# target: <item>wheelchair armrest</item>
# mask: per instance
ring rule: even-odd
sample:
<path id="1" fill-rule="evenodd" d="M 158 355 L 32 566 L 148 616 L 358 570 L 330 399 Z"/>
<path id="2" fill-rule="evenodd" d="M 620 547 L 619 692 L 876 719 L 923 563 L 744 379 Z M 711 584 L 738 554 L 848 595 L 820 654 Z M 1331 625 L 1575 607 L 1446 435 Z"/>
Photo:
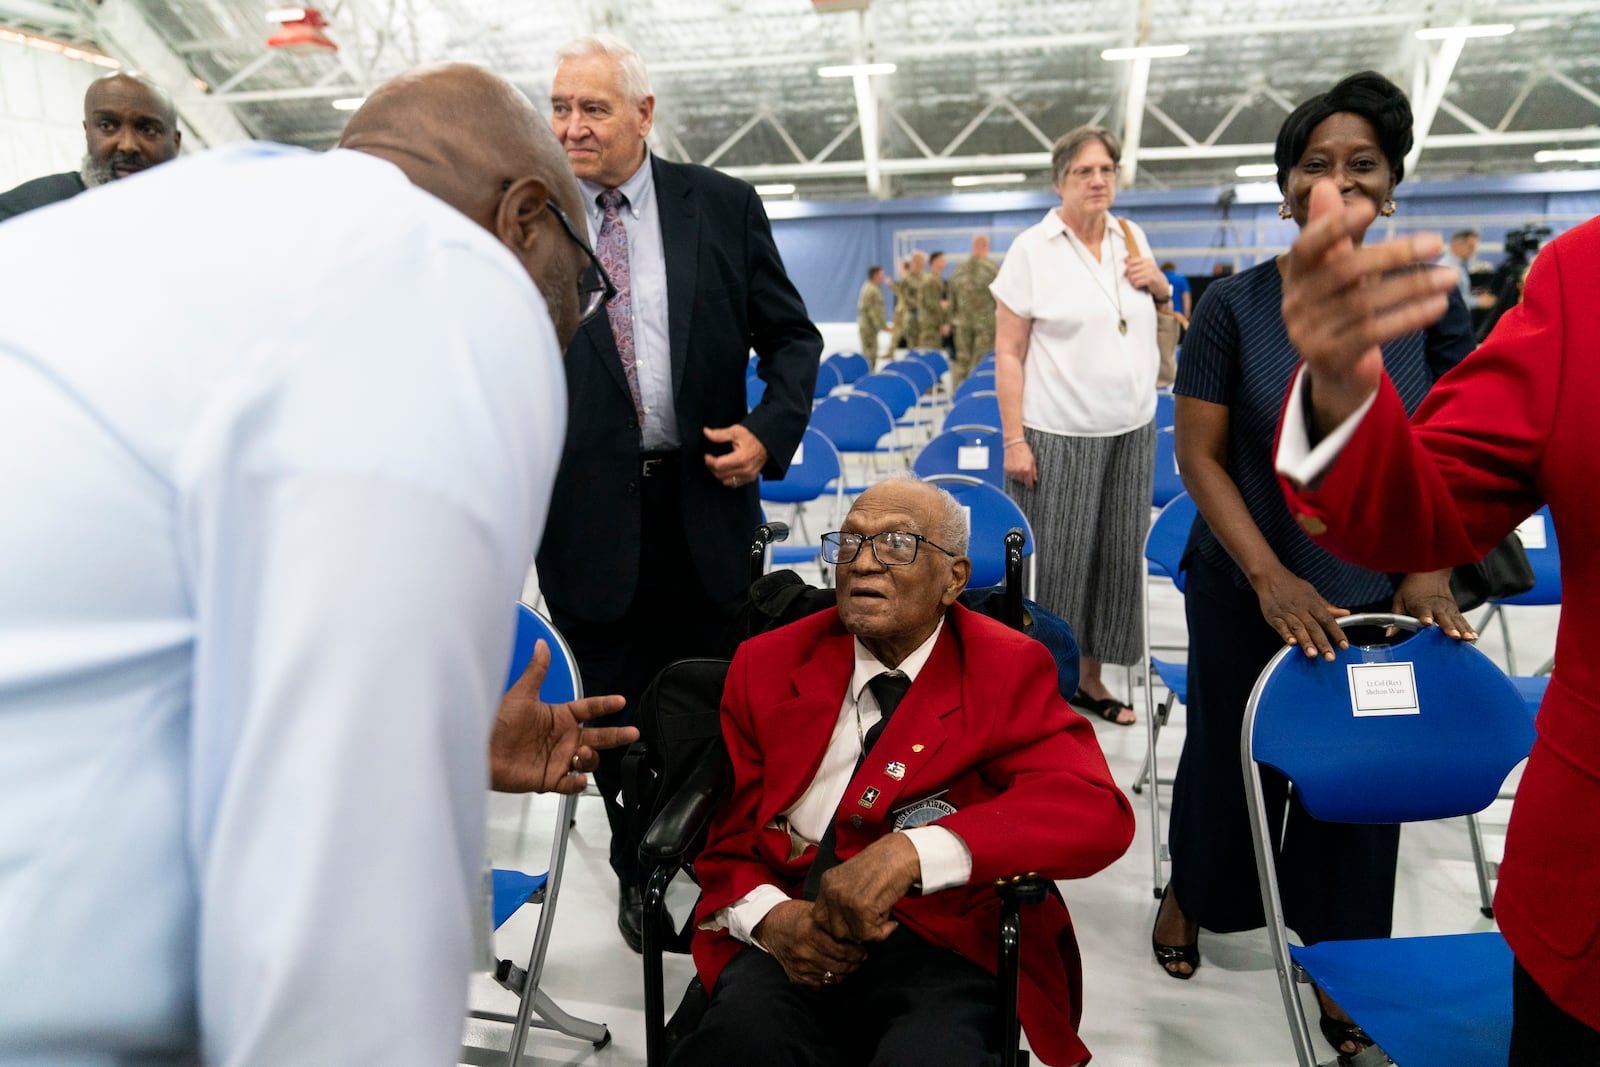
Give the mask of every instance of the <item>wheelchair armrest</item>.
<path id="1" fill-rule="evenodd" d="M 640 846 L 640 857 L 647 867 L 666 865 L 681 867 L 691 858 L 688 853 L 708 823 L 717 803 L 729 783 L 731 772 L 725 753 L 719 749 L 706 755 L 659 811 L 646 831 Z"/>
<path id="2" fill-rule="evenodd" d="M 1026 875 L 1019 875 L 997 881 L 997 892 L 1004 904 L 1012 906 L 1023 906 L 1039 904 L 1047 897 L 1050 881 L 1030 872 Z"/>

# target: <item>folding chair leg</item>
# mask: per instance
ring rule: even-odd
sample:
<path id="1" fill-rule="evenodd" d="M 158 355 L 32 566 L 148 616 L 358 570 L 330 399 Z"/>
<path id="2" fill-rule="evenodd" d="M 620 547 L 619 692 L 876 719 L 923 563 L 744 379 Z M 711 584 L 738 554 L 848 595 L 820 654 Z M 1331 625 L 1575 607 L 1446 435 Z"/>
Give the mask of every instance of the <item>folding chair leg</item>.
<path id="1" fill-rule="evenodd" d="M 599 1047 L 611 1039 L 606 1025 L 576 1018 L 558 1007 L 540 988 L 543 965 L 553 929 L 558 892 L 564 864 L 569 831 L 576 812 L 577 795 L 563 796 L 558 808 L 555 841 L 540 914 L 508 1050 L 507 1062 L 510 1067 L 517 1067 L 531 1025 L 551 1029 L 587 1040 Z M 533 1021 L 536 1013 L 540 1021 Z"/>
<path id="2" fill-rule="evenodd" d="M 1492 893 L 1490 886 L 1490 875 L 1489 864 L 1486 858 L 1480 825 L 1476 815 L 1467 815 L 1466 820 L 1473 856 L 1481 902 L 1480 911 L 1487 918 L 1493 918 Z"/>

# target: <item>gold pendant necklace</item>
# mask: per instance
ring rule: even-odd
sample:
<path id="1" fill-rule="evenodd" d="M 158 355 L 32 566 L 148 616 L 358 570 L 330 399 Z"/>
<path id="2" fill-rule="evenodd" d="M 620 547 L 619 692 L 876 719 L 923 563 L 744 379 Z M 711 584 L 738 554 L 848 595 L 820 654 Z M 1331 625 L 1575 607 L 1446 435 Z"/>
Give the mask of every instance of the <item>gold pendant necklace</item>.
<path id="1" fill-rule="evenodd" d="M 1079 246 L 1081 239 L 1073 240 L 1076 236 L 1068 226 L 1067 233 L 1069 244 L 1089 272 L 1097 287 L 1117 311 L 1119 333 L 1126 337 L 1128 330 L 1128 323 L 1122 309 L 1120 286 L 1117 281 L 1114 245 L 1110 247 L 1110 259 L 1113 281 L 1111 291 L 1107 291 L 1097 268 L 1098 264 L 1087 255 Z"/>

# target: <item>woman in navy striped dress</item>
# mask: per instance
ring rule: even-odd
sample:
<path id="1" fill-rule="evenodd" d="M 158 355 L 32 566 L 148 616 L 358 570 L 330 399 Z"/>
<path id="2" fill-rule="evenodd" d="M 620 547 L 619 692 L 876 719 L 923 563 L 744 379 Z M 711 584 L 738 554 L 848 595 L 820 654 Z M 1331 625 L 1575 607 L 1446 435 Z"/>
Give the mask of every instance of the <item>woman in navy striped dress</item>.
<path id="1" fill-rule="evenodd" d="M 1173 978 L 1188 979 L 1198 965 L 1198 927 L 1225 933 L 1264 925 L 1239 762 L 1239 741 L 1244 709 L 1258 673 L 1284 644 L 1297 645 L 1309 656 L 1327 654 L 1344 641 L 1335 619 L 1351 612 L 1396 610 L 1436 623 L 1456 637 L 1474 637 L 1449 592 L 1449 571 L 1397 576 L 1368 571 L 1337 559 L 1312 543 L 1291 518 L 1273 470 L 1272 450 L 1281 403 L 1298 360 L 1281 315 L 1282 279 L 1277 259 L 1209 286 L 1194 314 L 1177 380 L 1176 447 L 1183 479 L 1200 510 L 1186 550 L 1186 610 L 1190 641 L 1187 733 L 1174 787 L 1170 830 L 1172 873 L 1152 937 L 1156 958 Z M 1293 111 L 1279 131 L 1276 150 L 1282 216 L 1304 226 L 1311 184 L 1331 175 L 1347 198 L 1368 197 L 1388 216 L 1413 138 L 1410 107 L 1402 91 L 1380 75 L 1370 72 L 1351 76 Z M 1305 942 L 1389 935 L 1399 828 L 1318 823 L 1291 798 L 1283 779 L 1264 770 L 1268 805 L 1284 832 L 1279 872 L 1287 923 Z M 1438 376 L 1472 350 L 1467 308 L 1457 300 L 1439 325 L 1386 345 L 1383 360 L 1409 411 L 1416 407 Z M 1320 991 L 1323 1034 L 1340 1053 L 1353 1054 L 1372 1042 Z"/>

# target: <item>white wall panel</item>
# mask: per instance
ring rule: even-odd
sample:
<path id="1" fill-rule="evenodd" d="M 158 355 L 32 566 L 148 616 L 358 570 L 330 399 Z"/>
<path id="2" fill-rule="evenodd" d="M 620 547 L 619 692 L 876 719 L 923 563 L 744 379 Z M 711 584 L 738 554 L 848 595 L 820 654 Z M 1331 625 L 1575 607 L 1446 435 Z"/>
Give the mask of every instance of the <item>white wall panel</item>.
<path id="1" fill-rule="evenodd" d="M 33 47 L 0 41 L 0 191 L 32 178 L 78 168 L 86 147 L 82 127 L 82 99 L 89 84 L 106 69 Z"/>

